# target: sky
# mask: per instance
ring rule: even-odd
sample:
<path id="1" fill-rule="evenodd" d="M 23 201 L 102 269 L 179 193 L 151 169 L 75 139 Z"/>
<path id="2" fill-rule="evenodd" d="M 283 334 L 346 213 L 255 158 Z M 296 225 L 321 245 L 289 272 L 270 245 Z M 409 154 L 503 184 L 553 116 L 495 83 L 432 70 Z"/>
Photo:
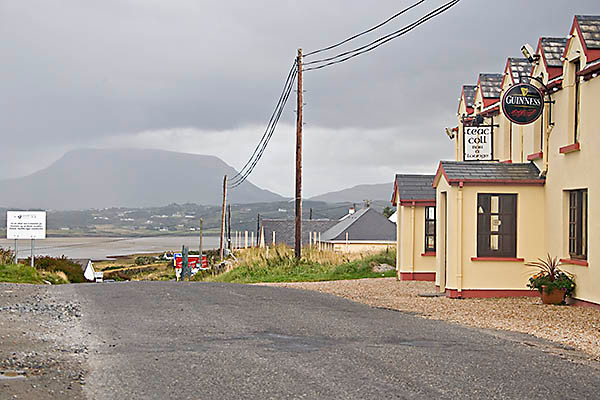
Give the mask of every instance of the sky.
<path id="1" fill-rule="evenodd" d="M 263 134 L 298 48 L 307 52 L 330 45 L 381 22 L 417 0 L 391 1 L 327 0 L 218 0 L 114 0 L 92 1 L 0 0 L 0 132 L 1 138 L 0 179 L 23 176 L 48 166 L 68 151 L 80 148 L 149 148 L 215 155 L 239 170 L 244 165 Z M 456 113 L 461 84 L 476 84 L 478 72 L 501 73 L 508 57 L 520 57 L 520 47 L 527 42 L 535 48 L 540 36 L 567 36 L 575 14 L 600 14 L 600 3 L 596 0 L 487 0 L 461 0 L 455 7 L 400 38 L 342 64 L 304 74 L 304 195 L 308 197 L 360 184 L 393 182 L 394 173 L 434 173 L 439 160 L 453 158 L 453 146 L 443 129 L 457 124 Z M 294 194 L 295 106 L 292 96 L 267 150 L 249 180 L 259 186 L 289 197 Z M 415 21 L 445 1 L 425 0 L 421 5 L 367 36 L 349 44 L 344 50 L 357 47 Z"/>

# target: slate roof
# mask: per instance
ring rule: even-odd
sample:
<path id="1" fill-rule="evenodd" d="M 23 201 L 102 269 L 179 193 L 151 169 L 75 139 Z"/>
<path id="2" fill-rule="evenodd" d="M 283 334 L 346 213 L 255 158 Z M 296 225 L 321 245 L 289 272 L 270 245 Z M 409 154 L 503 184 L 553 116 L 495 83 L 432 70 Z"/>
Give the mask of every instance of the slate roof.
<path id="1" fill-rule="evenodd" d="M 295 220 L 271 219 L 261 219 L 261 225 L 264 229 L 265 239 L 265 245 L 272 245 L 273 230 L 275 232 L 275 236 L 276 244 L 284 244 L 293 247 L 295 244 Z M 302 245 L 309 245 L 309 232 L 318 232 L 322 233 L 338 223 L 338 221 L 332 220 L 319 219 L 315 220 L 303 220 L 302 225 Z"/>
<path id="2" fill-rule="evenodd" d="M 578 22 L 585 44 L 588 49 L 600 49 L 600 16 L 582 15 L 577 15 L 576 18 Z"/>
<path id="3" fill-rule="evenodd" d="M 479 83 L 481 87 L 482 94 L 484 98 L 499 98 L 501 91 L 501 84 L 503 76 L 502 74 L 495 74 L 483 73 L 479 75 Z"/>
<path id="4" fill-rule="evenodd" d="M 522 83 L 527 83 L 530 81 L 531 65 L 526 58 L 512 58 L 511 56 L 508 60 L 511 75 L 515 84 Z"/>
<path id="5" fill-rule="evenodd" d="M 465 102 L 467 107 L 473 108 L 474 104 L 474 101 L 475 93 L 477 86 L 475 85 L 463 85 L 462 89 L 464 94 Z"/>
<path id="6" fill-rule="evenodd" d="M 540 172 L 533 162 L 527 163 L 509 163 L 487 162 L 469 162 L 447 161 L 441 161 L 438 173 L 444 172 L 450 184 L 459 182 L 472 183 L 492 183 L 496 182 L 501 183 L 513 183 L 517 184 L 532 183 L 544 184 L 546 178 L 540 177 Z"/>
<path id="7" fill-rule="evenodd" d="M 399 201 L 408 200 L 428 200 L 435 201 L 436 197 L 436 190 L 432 186 L 435 175 L 397 174 L 395 178 L 395 190 L 398 190 Z"/>
<path id="8" fill-rule="evenodd" d="M 543 37 L 540 39 L 541 49 L 543 52 L 546 63 L 548 67 L 555 67 L 562 68 L 562 63 L 561 59 L 568 39 L 564 38 Z"/>
<path id="9" fill-rule="evenodd" d="M 368 207 L 360 210 L 337 224 L 322 234 L 322 241 L 346 241 L 346 232 L 348 232 L 348 242 L 383 241 L 396 241 L 396 226 L 383 215 L 372 208 Z"/>

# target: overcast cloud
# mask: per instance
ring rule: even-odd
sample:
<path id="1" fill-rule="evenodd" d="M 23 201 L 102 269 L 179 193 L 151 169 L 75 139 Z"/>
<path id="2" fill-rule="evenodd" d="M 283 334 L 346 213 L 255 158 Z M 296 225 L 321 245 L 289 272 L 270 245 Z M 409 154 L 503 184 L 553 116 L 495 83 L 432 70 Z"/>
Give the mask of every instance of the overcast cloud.
<path id="1" fill-rule="evenodd" d="M 379 22 L 415 1 L 306 0 L 302 1 L 262 0 L 249 1 L 149 0 L 58 1 L 0 0 L 0 130 L 3 152 L 0 162 L 0 179 L 25 175 L 50 164 L 68 150 L 84 147 L 122 147 L 153 148 L 216 155 L 237 169 L 243 166 L 261 136 L 298 47 L 309 51 L 335 42 Z M 305 73 L 305 196 L 310 196 L 358 184 L 392 182 L 395 172 L 434 172 L 438 160 L 453 158 L 452 144 L 443 133 L 443 127 L 456 125 L 456 110 L 461 84 L 475 84 L 479 72 L 502 72 L 507 56 L 520 56 L 520 46 L 527 41 L 535 47 L 539 36 L 566 36 L 575 14 L 600 14 L 600 3 L 596 0 L 560 1 L 538 0 L 462 0 L 456 7 L 405 36 L 339 66 Z M 294 105 L 291 100 L 272 142 L 250 180 L 260 186 L 288 196 L 293 193 L 294 136 Z M 369 38 L 373 39 L 410 23 L 444 1 L 430 0 Z"/>

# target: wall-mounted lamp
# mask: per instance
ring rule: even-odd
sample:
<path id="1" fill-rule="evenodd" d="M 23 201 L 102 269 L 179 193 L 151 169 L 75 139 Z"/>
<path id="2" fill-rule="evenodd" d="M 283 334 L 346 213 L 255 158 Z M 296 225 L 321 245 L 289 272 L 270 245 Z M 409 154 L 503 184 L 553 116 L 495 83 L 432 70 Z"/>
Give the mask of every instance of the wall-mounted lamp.
<path id="1" fill-rule="evenodd" d="M 533 63 L 538 61 L 540 57 L 537 53 L 536 55 L 531 45 L 527 44 L 526 44 L 521 47 L 521 51 L 524 56 L 530 62 L 528 63 Z"/>

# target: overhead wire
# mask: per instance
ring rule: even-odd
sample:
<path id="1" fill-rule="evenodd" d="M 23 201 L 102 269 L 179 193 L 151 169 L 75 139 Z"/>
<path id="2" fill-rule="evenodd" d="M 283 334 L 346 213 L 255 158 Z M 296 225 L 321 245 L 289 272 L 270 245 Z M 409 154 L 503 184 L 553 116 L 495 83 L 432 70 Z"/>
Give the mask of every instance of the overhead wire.
<path id="1" fill-rule="evenodd" d="M 392 40 L 404 35 L 424 23 L 448 10 L 461 1 L 459 0 L 452 0 L 430 12 L 416 21 L 398 30 L 393 32 L 367 44 L 352 50 L 347 51 L 334 56 L 323 59 L 305 63 L 304 65 L 311 65 L 323 63 L 329 61 L 328 63 L 303 69 L 304 72 L 308 71 L 321 69 L 333 65 L 341 63 L 358 56 L 371 51 Z"/>
<path id="2" fill-rule="evenodd" d="M 337 43 L 305 54 L 304 57 L 307 57 L 336 48 L 359 37 L 371 32 L 383 26 L 405 13 L 416 7 L 427 0 L 420 0 L 412 5 L 398 12 L 390 17 L 386 20 L 364 31 L 354 35 L 342 41 Z"/>
<path id="3" fill-rule="evenodd" d="M 262 143 L 261 148 L 253 159 L 251 157 L 251 164 L 242 175 L 237 177 L 236 180 L 228 185 L 230 189 L 234 189 L 243 183 L 252 172 L 261 158 L 276 128 L 292 90 L 297 73 L 297 68 L 293 67 L 291 77 L 287 82 L 287 86 L 284 90 L 282 100 L 275 112 L 275 117 L 267 128 L 268 132 L 266 138 Z"/>
<path id="4" fill-rule="evenodd" d="M 280 96 L 274 111 L 272 113 L 264 133 L 256 147 L 254 151 L 246 163 L 233 177 L 230 182 L 230 186 L 235 180 L 241 179 L 239 177 L 243 175 L 247 172 L 247 168 L 252 164 L 257 154 L 264 145 L 265 141 L 269 135 L 270 129 L 279 110 L 282 106 L 288 86 L 293 83 L 297 69 L 297 63 L 295 59 L 294 62 L 289 72 L 284 85 L 284 88 Z"/>

